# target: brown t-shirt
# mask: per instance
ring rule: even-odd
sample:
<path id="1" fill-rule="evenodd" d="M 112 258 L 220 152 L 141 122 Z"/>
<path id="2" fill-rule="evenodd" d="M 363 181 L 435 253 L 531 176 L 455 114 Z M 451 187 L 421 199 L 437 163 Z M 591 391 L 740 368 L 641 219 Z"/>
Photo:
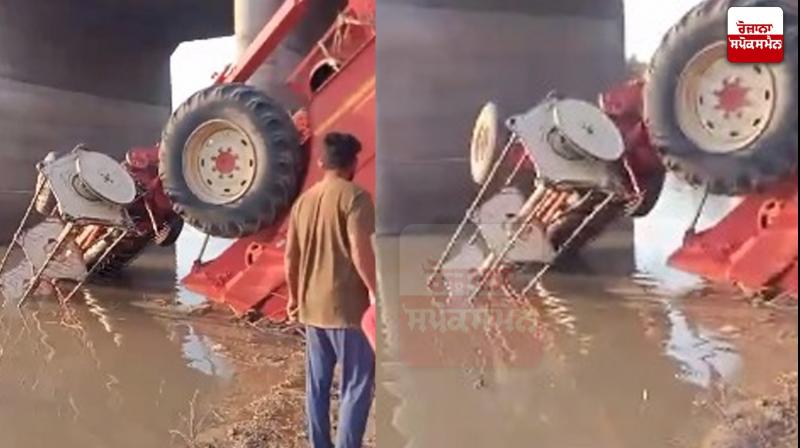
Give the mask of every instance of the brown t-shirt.
<path id="1" fill-rule="evenodd" d="M 368 193 L 353 183 L 340 178 L 326 178 L 302 194 L 295 203 L 291 213 L 287 246 L 287 266 L 290 290 L 298 305 L 300 322 L 307 325 L 324 328 L 358 328 L 362 317 L 369 304 L 369 293 L 354 265 L 351 253 L 349 232 L 371 235 L 374 231 L 374 206 Z"/>

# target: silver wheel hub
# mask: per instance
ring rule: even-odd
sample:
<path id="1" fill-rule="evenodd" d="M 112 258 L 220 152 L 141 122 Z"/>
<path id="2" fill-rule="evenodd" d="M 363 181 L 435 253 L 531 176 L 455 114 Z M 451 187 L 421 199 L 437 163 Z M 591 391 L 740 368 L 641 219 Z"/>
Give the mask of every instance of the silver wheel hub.
<path id="1" fill-rule="evenodd" d="M 237 126 L 226 120 L 217 119 L 208 121 L 199 126 L 188 139 L 184 149 L 183 166 L 183 174 L 189 188 L 198 198 L 206 202 L 219 205 L 232 202 L 243 196 L 251 188 L 256 172 L 256 157 L 252 142 L 248 135 Z"/>
<path id="2" fill-rule="evenodd" d="M 473 130 L 470 146 L 470 167 L 473 180 L 477 183 L 483 183 L 488 175 L 494 162 L 499 142 L 499 112 L 497 107 L 493 102 L 488 102 L 482 108 L 476 120 Z"/>
<path id="3" fill-rule="evenodd" d="M 680 129 L 703 151 L 722 154 L 741 150 L 760 136 L 769 124 L 775 105 L 775 84 L 771 69 L 768 65 L 750 64 L 732 64 L 727 61 L 725 41 L 708 47 L 692 58 L 684 69 L 679 80 L 675 105 Z"/>

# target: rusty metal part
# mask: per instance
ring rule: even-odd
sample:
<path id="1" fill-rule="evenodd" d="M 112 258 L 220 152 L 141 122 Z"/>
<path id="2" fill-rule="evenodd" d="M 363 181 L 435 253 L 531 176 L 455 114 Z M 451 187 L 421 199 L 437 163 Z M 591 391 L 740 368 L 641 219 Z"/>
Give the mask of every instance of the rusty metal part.
<path id="1" fill-rule="evenodd" d="M 529 213 L 524 219 L 500 251 L 496 253 L 492 252 L 487 258 L 485 271 L 482 271 L 478 281 L 478 284 L 468 298 L 469 302 L 473 302 L 486 286 L 490 278 L 495 274 L 507 255 L 530 225 L 532 225 L 536 217 L 536 213 Z M 546 186 L 542 185 L 536 189 L 534 194 L 539 195 L 547 191 Z"/>
<path id="2" fill-rule="evenodd" d="M 571 194 L 571 192 L 559 192 L 556 196 L 549 208 L 544 211 L 541 215 L 540 221 L 544 224 L 548 224 L 555 217 L 567 200 Z"/>
<path id="3" fill-rule="evenodd" d="M 556 193 L 554 191 L 547 189 L 544 193 L 540 201 L 536 202 L 533 206 L 530 212 L 531 213 L 537 216 L 552 202 Z M 520 216 L 527 216 L 527 213 L 523 214 L 521 212 Z"/>
<path id="4" fill-rule="evenodd" d="M 122 230 L 119 235 L 106 249 L 95 263 L 91 267 L 84 278 L 79 281 L 77 285 L 75 285 L 67 296 L 63 298 L 63 302 L 67 302 L 83 287 L 85 283 L 98 268 L 102 263 L 124 239 L 128 236 L 129 232 L 128 230 Z"/>
<path id="5" fill-rule="evenodd" d="M 76 243 L 77 243 L 81 250 L 85 251 L 89 249 L 97 240 L 100 236 L 109 230 L 108 228 L 102 226 L 96 225 L 89 225 L 85 226 L 79 235 L 76 239 Z"/>
<path id="6" fill-rule="evenodd" d="M 543 277 L 552 267 L 555 261 L 564 253 L 571 249 L 572 244 L 592 221 L 608 206 L 612 203 L 616 197 L 615 193 L 608 192 L 605 199 L 589 214 L 588 214 L 577 228 L 573 232 L 567 240 L 559 247 L 557 252 L 553 258 L 553 261 L 544 265 L 537 273 L 526 285 L 521 291 L 520 296 L 527 297 L 530 291 Z M 593 191 L 586 194 L 593 194 Z"/>
<path id="7" fill-rule="evenodd" d="M 518 213 L 518 218 L 526 219 L 529 216 L 538 217 L 540 214 L 541 207 L 536 207 L 546 201 L 546 199 L 556 193 L 544 184 L 538 184 L 533 192 Z"/>

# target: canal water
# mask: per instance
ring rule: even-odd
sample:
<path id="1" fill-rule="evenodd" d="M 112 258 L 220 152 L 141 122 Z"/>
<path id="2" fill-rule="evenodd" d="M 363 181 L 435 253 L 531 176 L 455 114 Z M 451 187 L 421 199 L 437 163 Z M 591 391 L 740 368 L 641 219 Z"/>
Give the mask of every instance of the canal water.
<path id="1" fill-rule="evenodd" d="M 46 298 L 29 300 L 20 311 L 12 301 L 4 301 L 0 314 L 0 448 L 163 448 L 171 446 L 174 431 L 188 432 L 187 421 L 193 401 L 198 414 L 203 403 L 226 390 L 233 378 L 233 367 L 213 350 L 215 342 L 196 329 L 189 319 L 160 317 L 153 304 L 172 301 L 176 296 L 175 259 L 173 251 L 153 250 L 135 264 L 123 278 L 112 284 L 90 286 L 65 308 Z"/>
<path id="2" fill-rule="evenodd" d="M 378 442 L 390 447 L 623 448 L 699 448 L 722 419 L 721 411 L 740 400 L 777 394 L 782 390 L 776 379 L 797 369 L 797 302 L 755 306 L 735 290 L 706 284 L 695 277 L 669 269 L 664 260 L 680 243 L 682 235 L 692 220 L 701 195 L 681 190 L 671 179 L 653 217 L 635 224 L 635 238 L 631 238 L 631 223 L 611 231 L 584 252 L 584 260 L 566 271 L 549 273 L 529 300 L 516 301 L 503 291 L 491 291 L 472 305 L 465 300 L 467 287 L 459 292 L 461 268 L 479 266 L 484 255 L 462 242 L 445 275 L 450 289 L 425 287 L 433 263 L 445 247 L 451 228 L 411 228 L 398 237 L 384 237 L 379 241 L 384 331 L 379 355 Z M 726 198 L 711 198 L 699 227 L 711 225 L 734 204 Z M 475 316 L 495 316 L 473 327 Z"/>

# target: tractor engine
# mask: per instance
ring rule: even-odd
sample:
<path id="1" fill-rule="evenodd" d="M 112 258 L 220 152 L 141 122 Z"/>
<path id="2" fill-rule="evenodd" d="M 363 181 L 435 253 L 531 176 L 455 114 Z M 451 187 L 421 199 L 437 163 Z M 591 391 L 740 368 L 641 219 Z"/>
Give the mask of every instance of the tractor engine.
<path id="1" fill-rule="evenodd" d="M 472 300 L 496 277 L 507 295 L 516 295 L 503 274 L 513 271 L 513 265 L 535 263 L 542 266 L 521 292 L 528 293 L 546 271 L 565 254 L 573 254 L 620 216 L 646 216 L 658 201 L 666 170 L 708 194 L 744 197 L 742 203 L 716 225 L 699 233 L 689 226 L 682 247 L 669 258 L 668 264 L 704 277 L 737 285 L 749 292 L 797 295 L 797 16 L 797 2 L 769 0 L 710 0 L 700 3 L 666 34 L 643 79 L 632 80 L 601 94 L 599 104 L 604 114 L 586 103 L 550 98 L 526 113 L 506 119 L 504 132 L 499 131 L 497 108 L 490 104 L 482 111 L 475 126 L 471 149 L 472 178 L 481 188 L 434 269 L 430 284 L 437 285 L 450 266 L 461 266 L 461 255 L 451 253 L 467 227 L 475 229 L 467 243 L 481 242 L 486 261 L 474 270 Z M 781 64 L 734 64 L 727 61 L 725 26 L 729 6 L 782 6 L 785 16 L 785 58 Z M 502 152 L 498 141 L 502 133 L 511 133 Z M 703 213 L 702 202 L 694 222 Z"/>
<path id="2" fill-rule="evenodd" d="M 50 153 L 37 167 L 39 174 L 34 196 L 0 264 L 0 285 L 5 296 L 19 300 L 20 306 L 31 294 L 55 294 L 63 301 L 68 301 L 84 282 L 92 278 L 107 278 L 117 275 L 150 244 L 169 245 L 175 241 L 184 223 L 173 211 L 153 182 L 159 179 L 137 160 L 129 160 L 121 164 L 107 156 L 80 145 L 65 154 Z M 78 283 L 67 292 L 61 290 L 65 283 Z M 4 272 L 7 263 L 13 260 L 15 266 Z"/>
<path id="3" fill-rule="evenodd" d="M 553 93 L 525 113 L 508 117 L 500 124 L 497 106 L 490 102 L 482 109 L 475 124 L 471 146 L 471 171 L 473 179 L 480 185 L 479 191 L 433 270 L 429 287 L 448 279 L 440 274 L 458 270 L 449 268 L 448 263 L 460 264 L 457 255 L 452 255 L 457 242 L 462 241 L 467 229 L 473 229 L 466 241 L 469 245 L 479 245 L 485 257 L 483 263 L 473 272 L 475 288 L 468 296 L 473 301 L 488 286 L 500 286 L 513 295 L 525 295 L 554 263 L 565 255 L 575 253 L 620 216 L 645 213 L 652 203 L 634 175 L 626 153 L 626 142 L 615 122 L 599 108 L 585 101 L 562 98 Z M 520 292 L 514 291 L 505 278 L 515 265 L 536 264 L 542 267 Z"/>

